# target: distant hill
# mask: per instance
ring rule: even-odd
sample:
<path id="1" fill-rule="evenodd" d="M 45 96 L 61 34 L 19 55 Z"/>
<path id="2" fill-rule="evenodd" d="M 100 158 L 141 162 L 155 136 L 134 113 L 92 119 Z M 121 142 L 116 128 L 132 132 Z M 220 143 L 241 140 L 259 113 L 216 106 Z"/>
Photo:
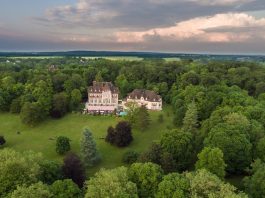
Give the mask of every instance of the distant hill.
<path id="1" fill-rule="evenodd" d="M 234 60 L 243 61 L 247 60 L 254 61 L 265 61 L 265 56 L 259 55 L 224 55 L 202 54 L 194 54 L 174 53 L 170 53 L 148 52 L 131 52 L 109 51 L 60 51 L 58 52 L 0 52 L 0 57 L 30 57 L 53 56 L 76 57 L 110 57 L 117 56 L 121 57 L 124 56 L 129 57 L 152 58 L 170 58 L 193 59 L 205 59 L 210 60 L 208 59 L 219 60 Z"/>

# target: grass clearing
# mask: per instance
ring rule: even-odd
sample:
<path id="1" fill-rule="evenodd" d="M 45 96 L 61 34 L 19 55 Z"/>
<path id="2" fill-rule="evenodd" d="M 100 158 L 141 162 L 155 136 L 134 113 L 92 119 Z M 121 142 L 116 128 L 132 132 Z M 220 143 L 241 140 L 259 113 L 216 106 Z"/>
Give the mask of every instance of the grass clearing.
<path id="1" fill-rule="evenodd" d="M 4 135 L 7 142 L 5 147 L 12 148 L 18 151 L 32 150 L 34 151 L 43 153 L 44 157 L 51 160 L 56 160 L 61 162 L 63 156 L 59 156 L 55 151 L 55 145 L 56 137 L 63 135 L 69 137 L 71 140 L 71 150 L 79 154 L 80 146 L 80 139 L 84 128 L 89 128 L 92 132 L 95 139 L 102 158 L 101 163 L 89 170 L 89 173 L 93 173 L 101 168 L 112 168 L 123 165 L 121 161 L 124 152 L 130 150 L 134 150 L 138 152 L 141 152 L 147 149 L 152 142 L 160 139 L 162 133 L 166 130 L 168 126 L 172 127 L 172 111 L 170 105 L 164 108 L 163 112 L 150 112 L 151 124 L 148 130 L 144 132 L 134 129 L 133 134 L 134 140 L 129 147 L 123 148 L 117 148 L 105 142 L 104 138 L 105 138 L 107 129 L 110 125 L 115 126 L 117 122 L 121 120 L 122 118 L 107 116 L 95 116 L 76 114 L 69 114 L 61 119 L 57 120 L 50 119 L 33 128 L 28 127 L 22 124 L 18 115 L 7 113 L 0 113 L 0 135 Z M 158 115 L 162 113 L 164 116 L 164 123 L 158 123 Z M 16 134 L 19 130 L 20 134 Z"/>

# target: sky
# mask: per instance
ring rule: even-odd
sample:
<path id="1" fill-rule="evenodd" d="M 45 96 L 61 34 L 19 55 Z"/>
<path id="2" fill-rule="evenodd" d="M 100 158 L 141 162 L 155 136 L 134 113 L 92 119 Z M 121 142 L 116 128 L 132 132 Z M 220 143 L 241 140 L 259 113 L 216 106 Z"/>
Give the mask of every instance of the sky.
<path id="1" fill-rule="evenodd" d="M 246 54 L 265 54 L 265 0 L 259 0 L 0 0 L 0 51 L 57 51 L 80 50 L 95 50 L 100 51 L 104 50 L 117 51 L 142 51 L 188 53 Z"/>

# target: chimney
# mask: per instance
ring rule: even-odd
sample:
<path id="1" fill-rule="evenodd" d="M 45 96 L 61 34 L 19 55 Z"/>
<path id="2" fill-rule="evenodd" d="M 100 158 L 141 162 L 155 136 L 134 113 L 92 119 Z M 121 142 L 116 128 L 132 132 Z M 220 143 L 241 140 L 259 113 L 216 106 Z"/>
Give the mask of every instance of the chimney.
<path id="1" fill-rule="evenodd" d="M 94 87 L 96 85 L 96 81 L 94 79 L 93 84 Z"/>

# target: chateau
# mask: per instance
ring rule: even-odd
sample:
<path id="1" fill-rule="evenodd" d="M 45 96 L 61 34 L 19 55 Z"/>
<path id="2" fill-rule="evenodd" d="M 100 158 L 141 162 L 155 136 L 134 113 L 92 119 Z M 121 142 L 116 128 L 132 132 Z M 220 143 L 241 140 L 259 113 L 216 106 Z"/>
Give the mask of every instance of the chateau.
<path id="1" fill-rule="evenodd" d="M 111 82 L 98 82 L 94 81 L 92 87 L 91 85 L 88 89 L 88 100 L 86 104 L 86 111 L 87 113 L 96 114 L 94 113 L 103 114 L 109 114 L 115 112 L 118 108 L 118 104 L 119 92 L 118 88 L 114 86 Z"/>
<path id="2" fill-rule="evenodd" d="M 93 85 L 88 88 L 88 100 L 85 109 L 85 113 L 94 114 L 110 114 L 115 112 L 119 112 L 127 108 L 126 105 L 129 102 L 133 102 L 140 106 L 144 105 L 149 110 L 162 110 L 162 99 L 160 95 L 158 95 L 153 91 L 141 89 L 135 89 L 133 92 L 129 93 L 127 97 L 119 104 L 119 89 L 110 82 L 99 82 L 93 81 Z"/>
<path id="3" fill-rule="evenodd" d="M 134 102 L 138 104 L 138 106 L 140 106 L 145 105 L 148 110 L 162 110 L 162 99 L 160 95 L 158 95 L 153 91 L 141 89 L 135 89 L 134 91 L 129 94 L 128 95 L 123 103 L 123 106 L 125 110 L 126 108 L 126 103 L 130 102 Z"/>

